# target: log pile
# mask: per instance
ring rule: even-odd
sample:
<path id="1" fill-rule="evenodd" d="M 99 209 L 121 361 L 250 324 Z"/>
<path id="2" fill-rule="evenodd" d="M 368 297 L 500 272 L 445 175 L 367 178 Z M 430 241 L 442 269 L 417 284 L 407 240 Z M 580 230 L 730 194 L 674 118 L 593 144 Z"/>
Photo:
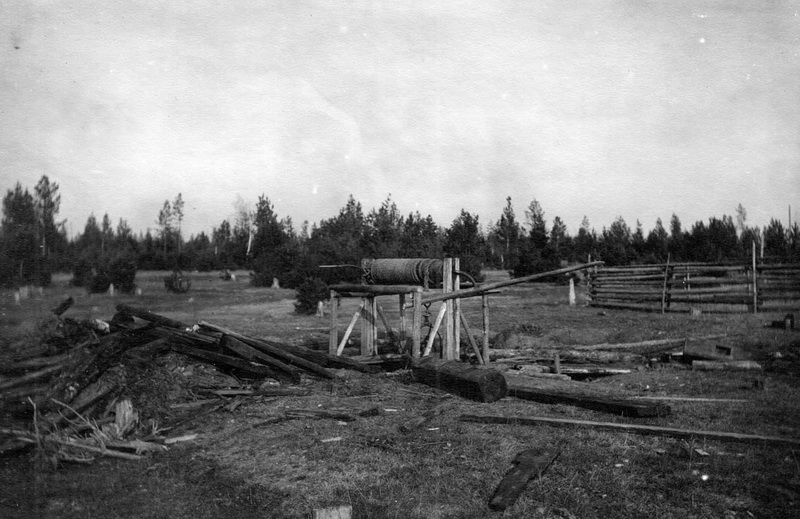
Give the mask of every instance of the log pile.
<path id="1" fill-rule="evenodd" d="M 152 369 L 154 359 L 177 353 L 199 361 L 231 375 L 230 380 L 249 379 L 251 385 L 259 386 L 265 378 L 295 384 L 305 377 L 336 379 L 335 369 L 344 368 L 373 373 L 375 368 L 344 358 L 291 345 L 249 337 L 210 323 L 202 322 L 191 326 L 143 309 L 121 304 L 110 321 L 80 321 L 60 316 L 67 310 L 61 305 L 52 311 L 54 316 L 45 324 L 40 343 L 16 354 L 11 362 L 0 363 L 0 407 L 5 423 L 17 420 L 17 425 L 0 429 L 0 451 L 22 445 L 47 443 L 65 452 L 63 459 L 78 459 L 77 450 L 94 455 L 99 453 L 88 448 L 65 446 L 64 442 L 74 441 L 59 432 L 66 428 L 73 434 L 75 425 L 83 425 L 83 431 L 97 437 L 102 431 L 93 421 L 113 420 L 117 415 L 113 404 L 131 398 L 132 387 L 142 384 L 141 370 Z M 216 394 L 215 404 L 224 404 L 225 400 Z"/>

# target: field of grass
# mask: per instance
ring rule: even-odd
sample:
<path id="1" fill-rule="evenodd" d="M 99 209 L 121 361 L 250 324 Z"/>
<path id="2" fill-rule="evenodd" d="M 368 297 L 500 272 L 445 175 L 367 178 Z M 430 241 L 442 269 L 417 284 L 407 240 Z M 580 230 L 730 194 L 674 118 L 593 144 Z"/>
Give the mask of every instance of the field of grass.
<path id="1" fill-rule="evenodd" d="M 414 382 L 410 371 L 370 375 L 343 370 L 335 381 L 303 380 L 310 395 L 248 399 L 232 412 L 220 410 L 170 431 L 170 435 L 197 433 L 197 438 L 140 461 L 97 460 L 89 466 L 67 465 L 55 468 L 30 453 L 0 457 L 0 517 L 305 518 L 315 509 L 350 504 L 356 518 L 481 518 L 485 517 L 578 518 L 703 518 L 796 517 L 800 501 L 800 449 L 782 444 L 676 439 L 573 427 L 474 424 L 458 420 L 462 413 L 554 417 L 779 436 L 800 439 L 800 332 L 764 327 L 784 315 L 652 314 L 567 305 L 567 288 L 559 284 L 530 284 L 510 287 L 491 297 L 491 334 L 525 324 L 536 326 L 541 344 L 556 348 L 580 344 L 611 343 L 727 333 L 716 343 L 732 346 L 737 357 L 755 359 L 765 367 L 761 372 L 699 372 L 674 364 L 652 364 L 628 374 L 560 385 L 617 396 L 673 396 L 745 400 L 736 402 L 671 401 L 672 415 L 660 418 L 630 419 L 564 405 L 548 405 L 509 398 L 491 404 L 475 403 Z M 328 319 L 293 314 L 294 291 L 251 287 L 243 271 L 236 282 L 221 281 L 215 274 L 192 274 L 192 288 L 187 294 L 170 294 L 163 289 L 162 272 L 140 272 L 137 279 L 142 295 L 88 295 L 57 277 L 55 285 L 15 305 L 12 292 L 0 298 L 0 339 L 5 346 L 36 333 L 36 326 L 68 293 L 77 300 L 67 317 L 110 319 L 118 302 L 139 306 L 188 323 L 205 320 L 248 335 L 313 346 L 327 345 Z M 491 512 L 486 505 L 517 454 L 528 447 L 564 448 L 544 477 L 531 481 L 517 502 L 504 512 Z M 378 410 L 378 414 L 351 422 L 311 419 L 278 420 L 288 409 Z M 442 411 L 424 426 L 405 434 L 399 428 L 434 407 Z M 473 328 L 479 328 L 480 300 L 466 300 L 462 306 Z M 339 327 L 343 330 L 359 303 L 348 298 L 341 303 Z M 157 360 L 176 374 L 175 361 L 185 374 L 195 362 L 172 356 Z M 397 326 L 396 298 L 379 300 L 390 322 Z M 503 273 L 489 273 L 490 280 L 501 278 Z"/>

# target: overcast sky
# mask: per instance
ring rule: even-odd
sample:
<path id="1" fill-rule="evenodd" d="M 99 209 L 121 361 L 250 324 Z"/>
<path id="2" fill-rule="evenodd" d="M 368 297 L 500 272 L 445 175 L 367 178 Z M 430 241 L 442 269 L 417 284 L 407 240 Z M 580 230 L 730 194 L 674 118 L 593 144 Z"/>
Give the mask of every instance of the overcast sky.
<path id="1" fill-rule="evenodd" d="M 185 201 L 184 234 L 206 232 L 234 214 L 237 197 L 254 206 L 259 194 L 269 196 L 279 216 L 291 216 L 296 226 L 335 216 L 351 194 L 369 211 L 390 195 L 402 213 L 419 211 L 446 228 L 463 208 L 479 216 L 483 225 L 498 219 L 509 195 L 521 220 L 531 199 L 539 200 L 549 224 L 559 215 L 575 235 L 584 214 L 598 231 L 621 215 L 632 228 L 638 218 L 648 232 L 660 216 L 666 225 L 675 212 L 686 227 L 712 216 L 734 215 L 737 204 L 744 204 L 750 225 L 766 225 L 772 216 L 787 221 L 788 207 L 800 212 L 800 1 L 665 0 L 661 1 L 321 1 L 68 1 L 4 0 L 0 6 L 0 185 L 3 194 L 18 181 L 31 190 L 44 173 L 61 186 L 61 213 L 72 233 L 81 232 L 90 213 L 126 219 L 136 232 L 153 228 L 163 202 L 181 193 Z"/>

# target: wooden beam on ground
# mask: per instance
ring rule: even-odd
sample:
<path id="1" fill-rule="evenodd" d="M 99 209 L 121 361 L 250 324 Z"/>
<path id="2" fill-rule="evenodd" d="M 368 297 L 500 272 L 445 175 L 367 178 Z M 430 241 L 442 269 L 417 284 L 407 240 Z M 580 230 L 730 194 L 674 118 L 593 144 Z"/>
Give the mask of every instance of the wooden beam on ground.
<path id="1" fill-rule="evenodd" d="M 483 402 L 493 402 L 504 398 L 507 394 L 507 383 L 505 377 L 498 371 L 488 368 L 481 368 L 456 361 L 441 360 L 429 357 L 413 361 L 412 366 L 412 371 L 416 380 L 427 385 L 473 400 Z"/>
<path id="2" fill-rule="evenodd" d="M 757 362 L 750 360 L 708 361 L 710 360 L 694 360 L 691 365 L 693 370 L 710 371 L 730 371 L 753 370 L 761 370 L 762 366 Z"/>
<path id="3" fill-rule="evenodd" d="M 661 349 L 666 349 L 670 347 L 683 345 L 689 341 L 701 341 L 718 339 L 727 337 L 727 334 L 715 334 L 702 336 L 670 339 L 663 339 L 642 341 L 627 343 L 603 343 L 591 345 L 578 345 L 572 346 L 573 349 L 586 351 L 601 350 L 632 349 L 645 349 L 649 351 L 657 351 Z M 650 348 L 657 348 L 653 350 Z"/>
<path id="4" fill-rule="evenodd" d="M 561 449 L 528 449 L 519 453 L 514 461 L 515 467 L 503 478 L 489 503 L 489 508 L 496 511 L 502 511 L 514 504 L 524 490 L 530 479 L 541 476 L 560 454 Z"/>
<path id="5" fill-rule="evenodd" d="M 508 396 L 549 404 L 564 404 L 619 415 L 639 418 L 644 417 L 655 417 L 666 416 L 671 413 L 671 409 L 668 405 L 639 402 L 628 399 L 610 397 L 599 395 L 588 395 L 579 393 L 540 388 L 532 384 L 527 384 L 516 379 L 507 381 L 508 389 Z"/>
<path id="6" fill-rule="evenodd" d="M 773 443 L 800 446 L 800 438 L 794 438 L 714 431 L 681 429 L 657 426 L 577 420 L 528 416 L 472 415 L 468 413 L 460 416 L 460 421 L 493 424 L 528 425 L 577 426 L 636 434 L 664 436 L 682 438 L 691 438 L 695 437 L 711 439 L 732 441 Z"/>
<path id="7" fill-rule="evenodd" d="M 419 291 L 421 287 L 413 285 L 365 285 L 343 284 L 333 285 L 329 289 L 342 293 L 365 293 L 375 295 L 392 295 L 412 293 Z"/>

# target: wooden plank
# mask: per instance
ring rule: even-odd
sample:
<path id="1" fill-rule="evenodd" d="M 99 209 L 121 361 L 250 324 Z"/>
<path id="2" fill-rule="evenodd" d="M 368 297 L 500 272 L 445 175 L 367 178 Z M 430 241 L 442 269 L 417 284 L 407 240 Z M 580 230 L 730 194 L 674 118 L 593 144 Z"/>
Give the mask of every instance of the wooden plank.
<path id="1" fill-rule="evenodd" d="M 460 421 L 497 424 L 528 425 L 577 426 L 628 433 L 663 436 L 682 438 L 702 438 L 732 441 L 773 443 L 800 446 L 800 439 L 794 438 L 715 431 L 682 429 L 645 425 L 577 420 L 529 416 L 512 416 L 464 414 L 460 416 Z"/>
<path id="2" fill-rule="evenodd" d="M 548 404 L 564 404 L 619 415 L 639 418 L 668 416 L 671 412 L 671 408 L 667 405 L 661 404 L 649 404 L 628 399 L 607 397 L 600 395 L 592 395 L 541 388 L 537 387 L 533 384 L 527 384 L 515 377 L 514 381 L 507 379 L 508 395 L 518 398 Z"/>
<path id="3" fill-rule="evenodd" d="M 700 360 L 694 360 L 692 363 L 692 370 L 711 371 L 729 371 L 752 370 L 761 370 L 762 366 L 757 362 L 750 360 L 734 360 L 722 361 Z"/>
<path id="4" fill-rule="evenodd" d="M 560 454 L 561 449 L 528 449 L 519 453 L 514 461 L 515 467 L 503 478 L 489 503 L 489 508 L 496 511 L 502 511 L 514 504 L 524 490 L 530 479 L 541 476 Z"/>

